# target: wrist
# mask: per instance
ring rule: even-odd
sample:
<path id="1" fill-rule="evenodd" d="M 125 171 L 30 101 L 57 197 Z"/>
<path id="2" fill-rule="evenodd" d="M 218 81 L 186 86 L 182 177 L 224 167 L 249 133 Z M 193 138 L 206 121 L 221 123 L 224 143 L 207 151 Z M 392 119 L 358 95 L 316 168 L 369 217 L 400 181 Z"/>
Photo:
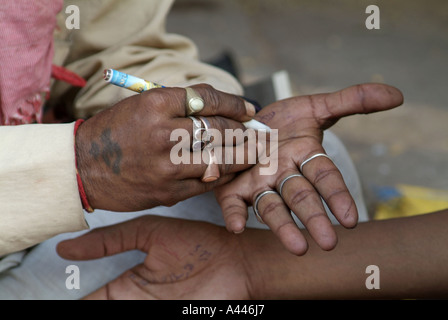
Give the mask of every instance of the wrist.
<path id="1" fill-rule="evenodd" d="M 247 229 L 240 235 L 243 239 L 241 243 L 247 275 L 248 288 L 251 299 L 257 300 L 272 299 L 280 299 L 289 297 L 288 291 L 291 287 L 290 281 L 288 277 L 290 275 L 288 265 L 291 259 L 297 258 L 285 250 L 282 245 L 270 230 Z"/>
<path id="2" fill-rule="evenodd" d="M 74 131 L 75 164 L 76 168 L 76 176 L 78 185 L 78 189 L 83 208 L 90 213 L 94 211 L 92 206 L 87 195 L 88 177 L 85 173 L 86 173 L 86 168 L 82 165 L 84 162 L 84 156 L 83 143 L 82 141 L 83 139 L 81 134 L 79 134 L 81 125 L 84 123 L 84 120 L 80 119 L 75 122 Z"/>

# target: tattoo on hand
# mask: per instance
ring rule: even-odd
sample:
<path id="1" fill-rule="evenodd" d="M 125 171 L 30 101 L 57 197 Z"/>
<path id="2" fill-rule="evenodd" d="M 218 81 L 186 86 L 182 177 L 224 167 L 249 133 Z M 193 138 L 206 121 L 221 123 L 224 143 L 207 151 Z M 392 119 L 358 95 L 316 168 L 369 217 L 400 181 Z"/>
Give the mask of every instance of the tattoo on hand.
<path id="1" fill-rule="evenodd" d="M 120 145 L 116 142 L 112 141 L 111 136 L 111 129 L 107 128 L 101 133 L 100 137 L 101 145 L 94 141 L 91 144 L 91 148 L 89 152 L 94 158 L 96 160 L 102 159 L 107 166 L 112 169 L 113 173 L 119 175 L 121 170 L 120 168 L 122 157 L 122 151 Z"/>
<path id="2" fill-rule="evenodd" d="M 213 257 L 213 253 L 209 251 L 203 246 L 200 244 L 198 244 L 189 251 L 187 255 L 180 259 L 185 261 L 181 263 L 182 267 L 174 268 L 174 270 L 168 271 L 162 275 L 158 275 L 148 276 L 147 274 L 145 279 L 140 275 L 134 272 L 130 273 L 129 278 L 135 282 L 142 286 L 146 286 L 149 284 L 154 284 L 173 283 L 182 280 L 188 279 L 191 273 L 203 263 L 207 261 Z M 180 260 L 177 256 L 175 260 Z"/>

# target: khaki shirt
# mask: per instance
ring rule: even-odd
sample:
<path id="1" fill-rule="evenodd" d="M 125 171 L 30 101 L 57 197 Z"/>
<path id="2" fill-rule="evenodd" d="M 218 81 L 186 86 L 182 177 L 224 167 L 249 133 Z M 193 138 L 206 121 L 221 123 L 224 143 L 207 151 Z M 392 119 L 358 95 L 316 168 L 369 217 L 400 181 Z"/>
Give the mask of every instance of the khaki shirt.
<path id="1" fill-rule="evenodd" d="M 198 83 L 208 83 L 220 90 L 236 94 L 242 94 L 241 85 L 228 73 L 198 61 L 197 49 L 190 40 L 182 36 L 167 33 L 165 27 L 166 17 L 172 5 L 173 0 L 68 0 L 58 17 L 59 28 L 55 33 L 55 50 L 54 63 L 72 70 L 87 80 L 87 85 L 80 90 L 58 80 L 53 83 L 48 107 L 63 108 L 76 118 L 88 118 L 126 97 L 135 93 L 107 84 L 102 78 L 104 69 L 113 68 L 167 86 L 187 86 Z M 74 124 L 37 124 L 12 127 L 0 127 L 0 256 L 32 246 L 60 233 L 79 231 L 87 228 L 77 187 L 74 148 Z M 65 6 L 77 5 L 80 15 L 80 29 L 66 29 L 65 22 L 70 13 L 66 13 Z"/>

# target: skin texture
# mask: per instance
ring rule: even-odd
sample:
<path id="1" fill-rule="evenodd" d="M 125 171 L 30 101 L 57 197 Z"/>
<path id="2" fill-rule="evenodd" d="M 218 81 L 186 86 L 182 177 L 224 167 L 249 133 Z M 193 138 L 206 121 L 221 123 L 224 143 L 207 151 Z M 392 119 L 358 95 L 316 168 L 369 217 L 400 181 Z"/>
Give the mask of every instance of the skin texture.
<path id="1" fill-rule="evenodd" d="M 291 209 L 306 227 L 314 241 L 324 250 L 331 250 L 337 245 L 337 236 L 325 212 L 321 197 L 343 227 L 354 228 L 358 220 L 356 205 L 345 184 L 342 175 L 330 159 L 321 156 L 307 163 L 299 173 L 300 166 L 314 154 L 326 153 L 322 146 L 323 131 L 329 128 L 342 117 L 361 113 L 365 114 L 391 109 L 403 103 L 403 96 L 398 89 L 383 84 L 365 84 L 355 86 L 333 93 L 296 97 L 280 101 L 266 107 L 255 116 L 255 109 L 241 98 L 215 90 L 206 84 L 193 87 L 204 100 L 206 108 L 196 115 L 209 119 L 210 126 L 224 134 L 225 129 L 244 129 L 242 123 L 254 117 L 277 131 L 278 145 L 264 145 L 267 156 L 278 161 L 278 169 L 266 175 L 260 174 L 267 164 L 261 160 L 254 166 L 247 161 L 250 155 L 249 141 L 236 137 L 229 146 L 227 140 L 219 146 L 225 148 L 243 148 L 245 157 L 244 163 L 224 159 L 218 167 L 220 177 L 216 182 L 204 183 L 200 179 L 207 169 L 208 159 L 200 164 L 174 164 L 170 158 L 171 152 L 178 142 L 171 140 L 171 135 L 176 129 L 183 128 L 192 132 L 192 121 L 186 117 L 186 91 L 180 88 L 157 89 L 123 100 L 113 107 L 96 115 L 80 126 L 76 136 L 76 146 L 78 167 L 90 205 L 94 208 L 115 211 L 138 211 L 161 205 L 170 206 L 188 198 L 214 189 L 217 200 L 222 209 L 227 229 L 234 233 L 241 233 L 244 229 L 249 205 L 253 205 L 258 194 L 267 190 L 279 190 L 279 184 L 289 175 L 302 173 L 303 177 L 291 179 L 284 184 L 282 195 L 270 194 L 260 200 L 258 206 L 261 217 L 288 250 L 297 255 L 303 255 L 308 249 L 308 242 L 295 224 L 290 214 Z M 235 150 L 232 154 L 236 157 L 239 153 Z M 192 144 L 189 138 L 186 147 Z M 222 152 L 223 159 L 227 152 Z"/>
<path id="2" fill-rule="evenodd" d="M 205 192 L 232 179 L 234 173 L 249 168 L 250 164 L 221 165 L 221 177 L 217 182 L 204 183 L 199 180 L 207 168 L 208 158 L 195 165 L 192 158 L 189 164 L 173 164 L 170 158 L 170 151 L 180 142 L 171 140 L 171 133 L 177 129 L 184 129 L 190 139 L 193 130 L 192 121 L 186 117 L 186 91 L 181 88 L 170 88 L 168 89 L 156 89 L 125 99 L 114 106 L 92 117 L 80 126 L 76 135 L 76 152 L 79 172 L 90 204 L 94 209 L 101 209 L 127 212 L 148 209 L 159 205 L 170 206 L 180 201 Z M 255 109 L 241 98 L 218 91 L 207 85 L 193 87 L 204 99 L 205 107 L 198 115 L 208 116 L 212 127 L 221 131 L 227 128 L 236 129 L 245 129 L 240 122 L 251 120 L 255 113 Z M 188 139 L 187 146 L 191 145 Z"/>
<path id="3" fill-rule="evenodd" d="M 448 243 L 447 229 L 448 209 L 441 212 L 412 217 L 362 223 L 354 230 L 348 230 L 340 226 L 334 228 L 341 242 L 333 251 L 323 251 L 312 241 L 307 255 L 299 256 L 290 254 L 271 231 L 248 229 L 241 236 L 228 233 L 224 228 L 206 223 L 150 216 L 145 216 L 116 225 L 94 230 L 78 238 L 61 242 L 57 249 L 61 257 L 72 260 L 88 260 L 116 254 L 129 250 L 138 249 L 148 254 L 144 262 L 132 268 L 107 285 L 88 295 L 85 299 L 363 299 L 446 298 L 448 285 L 448 255 L 445 250 Z M 369 290 L 366 285 L 371 272 L 367 272 L 370 265 L 379 267 L 378 281 L 379 289 Z M 304 237 L 309 239 L 309 234 L 304 230 Z"/>
<path id="4" fill-rule="evenodd" d="M 262 219 L 279 238 L 289 251 L 298 255 L 304 254 L 308 248 L 308 243 L 301 232 L 296 226 L 289 211 L 293 211 L 306 227 L 312 237 L 323 250 L 332 250 L 337 245 L 337 236 L 325 211 L 320 197 L 322 197 L 341 225 L 348 228 L 356 227 L 358 215 L 355 203 L 348 190 L 341 174 L 332 161 L 324 157 L 318 157 L 307 163 L 301 173 L 299 169 L 304 161 L 314 155 L 325 153 L 322 144 L 324 130 L 329 128 L 343 117 L 355 114 L 365 114 L 387 110 L 403 104 L 403 97 L 400 91 L 393 87 L 380 84 L 364 84 L 347 88 L 338 92 L 297 97 L 280 101 L 268 106 L 258 113 L 255 118 L 271 127 L 278 129 L 278 171 L 271 175 L 260 175 L 260 169 L 264 165 L 259 163 L 229 183 L 220 187 L 215 190 L 216 197 L 223 210 L 224 220 L 229 231 L 239 233 L 244 229 L 249 204 L 254 204 L 257 195 L 266 190 L 275 190 L 280 192 L 280 183 L 291 174 L 302 174 L 303 176 L 290 179 L 283 185 L 282 195 L 270 194 L 262 197 L 258 204 L 258 210 Z"/>

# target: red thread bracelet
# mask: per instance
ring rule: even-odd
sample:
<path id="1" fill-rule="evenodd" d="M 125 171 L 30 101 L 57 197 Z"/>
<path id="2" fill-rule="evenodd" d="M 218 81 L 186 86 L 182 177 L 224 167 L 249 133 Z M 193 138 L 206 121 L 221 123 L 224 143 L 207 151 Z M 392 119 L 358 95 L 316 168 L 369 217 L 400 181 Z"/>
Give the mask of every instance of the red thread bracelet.
<path id="1" fill-rule="evenodd" d="M 78 185 L 78 189 L 83 207 L 87 212 L 92 213 L 94 210 L 90 205 L 88 201 L 86 193 L 84 189 L 82 181 L 78 171 L 78 167 L 76 153 L 76 143 L 74 144 L 75 152 L 75 160 L 76 176 Z M 79 127 L 84 121 L 83 119 L 80 119 L 75 122 L 74 130 L 74 134 L 75 140 L 76 142 L 76 133 Z"/>

